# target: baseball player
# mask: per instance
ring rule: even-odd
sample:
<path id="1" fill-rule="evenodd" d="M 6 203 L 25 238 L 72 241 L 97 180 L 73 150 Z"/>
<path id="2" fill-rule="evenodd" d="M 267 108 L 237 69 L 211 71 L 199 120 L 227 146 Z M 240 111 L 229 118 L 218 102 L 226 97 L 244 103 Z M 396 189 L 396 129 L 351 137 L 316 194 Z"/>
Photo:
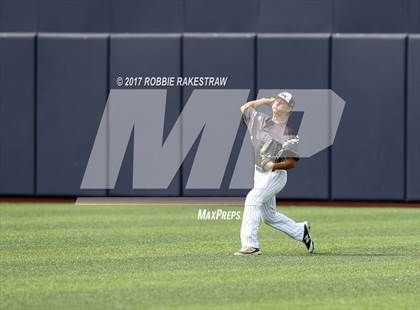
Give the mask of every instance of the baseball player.
<path id="1" fill-rule="evenodd" d="M 276 211 L 276 194 L 283 189 L 287 181 L 287 170 L 295 167 L 299 159 L 297 150 L 299 139 L 286 124 L 293 109 L 294 99 L 291 93 L 283 92 L 270 99 L 264 98 L 248 102 L 239 108 L 250 133 L 255 152 L 255 160 L 254 183 L 253 189 L 247 194 L 240 233 L 242 247 L 234 254 L 240 256 L 257 255 L 261 254 L 257 233 L 261 221 L 276 229 L 285 233 L 294 239 L 304 243 L 309 253 L 314 253 L 314 244 L 310 235 L 310 226 L 308 222 L 299 223 Z M 272 117 L 256 110 L 259 105 L 270 105 L 272 110 Z"/>

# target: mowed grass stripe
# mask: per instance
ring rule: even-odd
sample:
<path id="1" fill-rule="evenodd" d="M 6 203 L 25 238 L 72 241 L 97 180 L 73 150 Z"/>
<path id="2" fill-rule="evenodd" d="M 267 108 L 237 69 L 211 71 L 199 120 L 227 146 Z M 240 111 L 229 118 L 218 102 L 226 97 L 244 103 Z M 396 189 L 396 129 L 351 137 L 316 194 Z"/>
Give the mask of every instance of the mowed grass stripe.
<path id="1" fill-rule="evenodd" d="M 40 271 L 44 268 L 43 272 L 35 273 L 30 270 L 23 270 L 19 275 L 5 274 L 3 280 L 16 280 L 18 286 L 28 279 L 32 281 L 56 281 L 74 277 L 93 278 L 107 278 L 112 279 L 116 276 L 127 277 L 132 277 L 134 273 L 138 277 L 165 281 L 184 276 L 198 277 L 202 274 L 212 274 L 213 277 L 221 277 L 225 278 L 229 275 L 234 275 L 238 272 L 243 272 L 244 276 L 251 276 L 259 270 L 259 266 L 248 266 L 246 271 L 242 270 L 244 266 L 225 266 L 207 265 L 208 271 L 196 270 L 192 269 L 200 260 L 191 261 L 189 266 L 185 265 L 178 268 L 175 264 L 165 260 L 161 263 L 167 263 L 165 268 L 146 269 L 141 265 L 151 263 L 151 260 L 144 260 L 135 261 L 134 259 L 116 260 L 111 258 L 107 264 L 101 264 L 100 260 L 86 262 L 84 266 L 77 270 L 74 270 L 74 266 L 68 263 L 60 265 L 37 265 Z M 281 280 L 294 279 L 298 277 L 304 277 L 304 280 L 320 280 L 325 279 L 327 275 L 330 281 L 339 275 L 340 279 L 348 279 L 364 277 L 369 275 L 389 277 L 397 276 L 396 280 L 411 276 L 415 277 L 419 275 L 418 269 L 415 265 L 401 271 L 401 263 L 409 263 L 409 261 L 399 260 L 385 262 L 378 260 L 366 261 L 364 265 L 360 267 L 360 262 L 354 262 L 344 266 L 339 262 L 332 262 L 327 266 L 323 265 L 309 264 L 302 266 L 296 263 L 279 261 L 265 264 L 265 270 L 271 273 L 261 279 L 268 279 L 271 277 L 278 277 L 277 272 L 282 274 Z M 241 280 L 239 278 L 231 277 L 233 281 Z M 217 273 L 213 274 L 216 271 L 225 271 L 222 273 Z M 352 273 L 345 273 L 351 268 Z M 125 266 L 121 266 L 122 263 L 130 264 Z"/>

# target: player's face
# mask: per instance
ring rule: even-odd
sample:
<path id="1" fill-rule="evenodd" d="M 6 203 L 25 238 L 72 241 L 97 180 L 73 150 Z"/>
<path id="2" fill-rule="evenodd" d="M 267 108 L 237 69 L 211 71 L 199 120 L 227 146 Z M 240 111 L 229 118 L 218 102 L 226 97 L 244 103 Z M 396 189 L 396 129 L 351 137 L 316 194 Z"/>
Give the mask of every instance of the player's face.
<path id="1" fill-rule="evenodd" d="M 273 113 L 278 114 L 286 114 L 290 112 L 291 110 L 291 109 L 287 103 L 281 99 L 277 99 L 273 102 L 272 107 L 272 109 Z"/>

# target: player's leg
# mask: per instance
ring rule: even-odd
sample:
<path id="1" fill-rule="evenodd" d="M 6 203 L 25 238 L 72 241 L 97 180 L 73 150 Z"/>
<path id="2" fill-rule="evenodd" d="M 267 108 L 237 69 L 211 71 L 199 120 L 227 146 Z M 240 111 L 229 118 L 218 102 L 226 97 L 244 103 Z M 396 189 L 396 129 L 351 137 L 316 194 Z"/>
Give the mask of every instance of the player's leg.
<path id="1" fill-rule="evenodd" d="M 253 187 L 259 191 L 259 198 L 262 200 L 261 203 L 272 199 L 272 197 L 282 190 L 286 184 L 287 180 L 287 170 L 276 170 L 271 172 L 263 174 L 263 177 L 259 179 Z"/>
<path id="2" fill-rule="evenodd" d="M 256 197 L 258 194 L 258 190 L 252 189 L 248 194 L 245 201 L 245 205 L 244 209 L 240 235 L 242 247 L 246 247 L 259 248 L 259 243 L 257 237 L 258 229 L 262 219 L 260 205 L 256 201 Z"/>
<path id="3" fill-rule="evenodd" d="M 277 211 L 275 198 L 277 192 L 281 191 L 287 182 L 287 171 L 280 171 L 280 173 L 274 174 L 273 177 L 272 185 L 267 187 L 267 195 L 261 207 L 261 214 L 264 222 L 272 227 L 281 231 L 298 241 L 302 241 L 305 245 L 309 253 L 313 253 L 314 249 L 314 243 L 310 234 L 310 226 L 308 222 L 298 223 Z"/>
<path id="4" fill-rule="evenodd" d="M 234 254 L 238 255 L 253 252 L 255 248 L 259 254 L 259 243 L 257 237 L 258 229 L 262 219 L 262 215 L 261 211 L 264 201 L 270 198 L 284 187 L 286 180 L 284 176 L 288 177 L 286 171 L 262 172 L 256 170 L 254 174 L 254 187 L 248 194 L 246 198 L 241 229 L 241 237 L 242 249 Z M 282 178 L 279 177 L 281 174 Z"/>
<path id="5" fill-rule="evenodd" d="M 261 209 L 263 221 L 270 226 L 280 231 L 285 233 L 289 236 L 298 241 L 302 241 L 304 233 L 304 224 L 295 222 L 294 220 L 281 213 L 278 212 L 276 206 L 276 198 L 274 194 L 271 198 L 265 201 Z"/>
<path id="6" fill-rule="evenodd" d="M 269 191 L 273 184 L 274 173 L 263 173 L 255 169 L 254 176 L 254 187 L 248 194 L 245 201 L 245 205 L 243 214 L 243 218 L 241 228 L 241 239 L 242 247 L 246 247 L 259 248 L 257 236 L 259 226 L 262 220 L 261 213 L 261 208 L 264 200 L 267 196 Z"/>
<path id="7" fill-rule="evenodd" d="M 276 206 L 276 202 L 275 198 L 277 193 L 283 189 L 287 182 L 287 171 L 283 170 L 279 170 L 271 172 L 271 179 L 269 184 L 265 187 L 264 192 L 264 200 L 261 207 L 261 214 L 264 222 L 272 227 L 281 231 L 285 233 L 293 238 L 297 240 L 302 241 L 303 235 L 304 230 L 303 223 L 297 223 L 293 220 L 282 214 L 277 211 Z"/>
<path id="8" fill-rule="evenodd" d="M 261 193 L 261 185 L 267 184 L 268 180 L 268 174 L 264 174 L 256 170 L 255 169 L 254 176 L 254 187 L 248 194 L 245 201 L 245 205 L 243 215 L 240 235 L 242 247 L 235 255 L 246 255 L 250 254 L 253 255 L 260 254 L 259 247 L 259 243 L 257 237 L 259 227 L 262 220 L 261 213 L 261 207 L 263 199 Z"/>

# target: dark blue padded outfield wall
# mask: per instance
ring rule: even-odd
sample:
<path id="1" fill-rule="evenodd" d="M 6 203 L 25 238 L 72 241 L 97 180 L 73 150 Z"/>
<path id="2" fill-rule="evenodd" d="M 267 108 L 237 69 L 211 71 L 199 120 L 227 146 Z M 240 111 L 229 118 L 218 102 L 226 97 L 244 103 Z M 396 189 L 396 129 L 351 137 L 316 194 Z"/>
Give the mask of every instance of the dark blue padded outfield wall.
<path id="1" fill-rule="evenodd" d="M 185 189 L 199 142 L 198 138 L 189 154 L 181 154 L 184 135 L 180 137 L 180 148 L 175 157 L 186 157 L 167 190 L 133 190 L 133 135 L 129 142 L 114 189 L 81 190 L 80 186 L 110 90 L 117 88 L 115 84 L 117 76 L 229 76 L 228 89 L 250 89 L 248 99 L 254 99 L 260 89 L 331 89 L 347 102 L 333 146 L 299 162 L 298 169 L 290 171 L 286 188 L 278 195 L 279 199 L 336 200 L 375 200 L 420 201 L 420 4 L 420 0 L 118 0 L 0 0 L 0 195 L 80 196 L 242 196 L 247 192 L 241 187 L 230 189 L 229 184 L 243 184 L 243 180 L 235 180 L 235 161 L 248 155 L 240 150 L 247 129 L 242 125 L 238 130 L 220 190 Z M 186 87 L 170 87 L 168 91 L 162 139 L 166 138 L 194 89 Z M 103 153 L 108 155 L 109 135 L 103 143 Z M 103 171 L 109 171 L 108 163 L 103 162 Z"/>
<path id="2" fill-rule="evenodd" d="M 408 41 L 407 62 L 407 121 L 406 125 L 407 135 L 407 155 L 406 180 L 407 184 L 406 191 L 408 200 L 420 200 L 420 166 L 419 162 L 420 154 L 420 86 L 420 35 L 411 35 Z"/>
<path id="3" fill-rule="evenodd" d="M 332 89 L 346 101 L 345 109 L 332 151 L 331 165 L 332 171 L 332 177 L 331 182 L 333 199 L 352 199 L 357 196 L 359 199 L 404 200 L 405 112 L 405 49 L 406 39 L 405 35 L 392 35 L 384 36 L 336 35 L 332 42 Z"/>
<path id="4" fill-rule="evenodd" d="M 37 137 L 36 194 L 41 195 L 75 196 L 80 195 L 106 195 L 106 190 L 81 191 L 80 185 L 95 137 L 98 125 L 106 102 L 108 90 L 107 78 L 108 54 L 108 35 L 58 35 L 44 34 L 38 36 L 37 67 Z"/>
<path id="5" fill-rule="evenodd" d="M 15 195 L 35 195 L 35 184 L 34 180 L 35 166 L 35 76 L 36 39 L 34 34 L 18 34 L 12 35 L 0 34 L 0 194 Z"/>
<path id="6" fill-rule="evenodd" d="M 257 82 L 258 89 L 275 89 L 280 85 L 286 89 L 329 89 L 329 71 L 330 35 L 326 34 L 318 35 L 299 35 L 263 34 L 258 37 Z M 330 183 L 329 176 L 329 150 L 327 149 L 308 159 L 301 160 L 299 168 L 289 173 L 288 185 L 277 197 L 286 198 L 300 197 L 306 199 L 328 199 Z"/>
<path id="7" fill-rule="evenodd" d="M 334 146 L 309 159 L 301 159 L 298 169 L 290 172 L 288 185 L 278 198 L 287 199 L 352 200 L 419 200 L 420 186 L 419 97 L 419 35 L 392 35 L 264 34 L 213 35 L 203 34 L 186 35 L 168 34 L 131 35 L 81 34 L 3 34 L 0 38 L 1 71 L 0 114 L 0 195 L 102 196 L 106 195 L 121 196 L 238 195 L 244 191 L 186 191 L 181 184 L 186 182 L 189 158 L 187 157 L 183 172 L 176 175 L 168 190 L 132 190 L 132 145 L 128 147 L 116 187 L 112 190 L 80 190 L 80 185 L 106 101 L 109 89 L 114 88 L 116 75 L 138 75 L 224 74 L 233 76 L 232 88 L 251 88 L 250 98 L 256 95 L 256 89 L 269 88 L 331 88 L 347 102 Z M 192 89 L 172 88 L 168 93 L 164 131 L 168 135 Z"/>
<path id="8" fill-rule="evenodd" d="M 110 36 L 110 66 L 109 81 L 111 89 L 118 89 L 116 82 L 117 77 L 148 76 L 181 76 L 181 35 L 177 34 L 155 35 L 122 34 Z M 181 196 L 181 175 L 179 172 L 173 179 L 168 189 L 164 190 L 148 190 L 132 189 L 133 179 L 133 139 L 131 138 L 123 161 L 118 179 L 115 188 L 109 191 L 111 196 Z M 166 111 L 164 133 L 165 138 L 176 121 L 181 109 L 181 87 L 170 87 L 167 92 Z M 180 149 L 172 156 L 177 158 L 180 164 Z"/>
<path id="9" fill-rule="evenodd" d="M 190 34 L 184 36 L 183 43 L 183 72 L 184 76 L 228 76 L 230 81 L 227 88 L 234 89 L 249 89 L 250 94 L 250 98 L 254 96 L 255 74 L 255 35 L 251 34 L 237 34 L 235 35 L 223 34 L 216 36 L 212 34 Z M 237 190 L 228 190 L 229 185 L 225 184 L 221 186 L 221 190 L 184 189 L 183 196 L 237 196 L 244 193 Z M 187 178 L 191 169 L 196 149 L 192 149 L 189 153 L 184 162 L 183 169 L 183 184 L 187 184 Z M 191 87 L 183 87 L 183 106 L 184 106 L 195 88 Z M 237 139 L 232 152 L 239 152 L 240 144 Z M 234 166 L 228 164 L 228 170 L 233 173 Z M 240 118 L 239 108 L 238 106 L 238 121 Z M 224 110 L 220 108 L 220 115 Z M 213 150 L 217 152 L 221 150 Z"/>

